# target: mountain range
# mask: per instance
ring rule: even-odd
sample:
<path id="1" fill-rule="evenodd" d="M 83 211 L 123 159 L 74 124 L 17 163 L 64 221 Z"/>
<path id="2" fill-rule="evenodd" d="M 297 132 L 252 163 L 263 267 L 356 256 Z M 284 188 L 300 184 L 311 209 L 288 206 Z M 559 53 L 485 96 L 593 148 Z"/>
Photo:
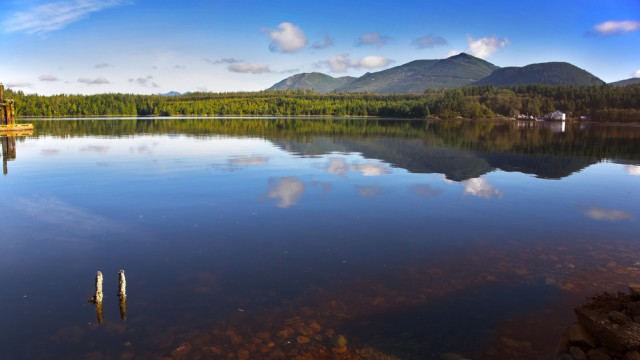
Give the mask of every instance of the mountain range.
<path id="1" fill-rule="evenodd" d="M 312 90 L 323 93 L 329 92 L 353 82 L 357 78 L 348 76 L 336 78 L 328 75 L 316 72 L 311 73 L 302 73 L 291 76 L 273 85 L 271 89 L 278 90 Z"/>
<path id="2" fill-rule="evenodd" d="M 615 86 L 626 86 L 631 85 L 640 84 L 640 78 L 630 78 L 628 79 L 622 80 L 610 83 L 610 85 Z"/>
<path id="3" fill-rule="evenodd" d="M 336 78 L 320 73 L 308 73 L 296 74 L 273 85 L 267 90 L 293 90 L 308 89 L 323 93 L 334 92 L 363 92 L 387 94 L 419 94 L 430 88 L 454 88 L 464 86 L 479 85 L 509 86 L 534 84 L 588 86 L 605 84 L 602 80 L 586 71 L 566 62 L 553 62 L 533 64 L 521 67 L 507 67 L 501 68 L 484 60 L 465 53 L 462 53 L 445 59 L 427 60 L 418 60 L 377 72 L 369 72 L 357 78 L 349 77 Z"/>

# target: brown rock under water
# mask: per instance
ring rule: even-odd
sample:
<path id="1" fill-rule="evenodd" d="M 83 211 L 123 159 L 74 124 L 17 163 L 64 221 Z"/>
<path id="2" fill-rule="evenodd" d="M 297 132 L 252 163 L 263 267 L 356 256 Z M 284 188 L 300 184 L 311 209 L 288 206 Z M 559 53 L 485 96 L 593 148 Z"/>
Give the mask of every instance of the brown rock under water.
<path id="1" fill-rule="evenodd" d="M 305 336 L 298 336 L 297 339 L 297 343 L 300 344 L 306 344 L 310 342 L 311 341 L 309 337 Z"/>

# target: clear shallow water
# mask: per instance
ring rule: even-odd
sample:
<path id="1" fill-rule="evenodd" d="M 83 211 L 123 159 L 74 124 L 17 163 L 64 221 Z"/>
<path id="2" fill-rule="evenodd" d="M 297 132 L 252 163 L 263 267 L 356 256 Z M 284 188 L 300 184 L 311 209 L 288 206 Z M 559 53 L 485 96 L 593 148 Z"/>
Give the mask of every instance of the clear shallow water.
<path id="1" fill-rule="evenodd" d="M 141 120 L 95 120 L 35 121 L 35 135 L 4 139 L 7 174 L 0 179 L 0 305 L 0 358 L 293 358 L 297 356 L 354 358 L 374 353 L 411 359 L 439 358 L 446 352 L 474 358 L 549 358 L 563 329 L 573 321 L 572 309 L 593 292 L 623 289 L 640 271 L 639 223 L 640 205 L 640 128 L 628 127 L 545 124 L 346 120 L 223 119 Z M 96 269 L 105 273 L 105 324 L 97 325 L 95 307 L 90 303 Z M 128 286 L 127 320 L 121 321 L 118 311 L 117 270 L 126 269 Z"/>

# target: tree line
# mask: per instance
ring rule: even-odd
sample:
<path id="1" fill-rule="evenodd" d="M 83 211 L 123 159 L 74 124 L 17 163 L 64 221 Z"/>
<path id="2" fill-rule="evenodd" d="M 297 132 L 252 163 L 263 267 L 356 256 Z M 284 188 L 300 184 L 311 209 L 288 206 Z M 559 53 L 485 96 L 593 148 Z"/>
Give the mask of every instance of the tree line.
<path id="1" fill-rule="evenodd" d="M 99 116 L 218 116 L 229 115 L 252 116 L 360 116 L 410 118 L 426 118 L 432 116 L 443 118 L 490 118 L 523 114 L 538 116 L 558 110 L 565 112 L 571 119 L 586 115 L 596 121 L 640 121 L 640 84 L 623 87 L 602 86 L 554 86 L 534 85 L 498 88 L 489 85 L 448 89 L 429 89 L 418 95 L 388 95 L 357 93 L 339 93 L 321 94 L 306 90 L 217 93 L 198 92 L 175 96 L 121 94 L 69 95 L 64 94 L 48 96 L 7 91 L 7 97 L 15 99 L 18 117 L 76 117 Z"/>

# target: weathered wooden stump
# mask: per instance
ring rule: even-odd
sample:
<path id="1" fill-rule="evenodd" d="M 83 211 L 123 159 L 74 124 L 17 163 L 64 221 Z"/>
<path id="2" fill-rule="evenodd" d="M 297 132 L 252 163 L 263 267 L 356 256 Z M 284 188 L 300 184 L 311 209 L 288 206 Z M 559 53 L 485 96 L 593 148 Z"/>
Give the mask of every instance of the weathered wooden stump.
<path id="1" fill-rule="evenodd" d="M 95 285 L 95 294 L 93 298 L 92 297 L 92 301 L 96 306 L 96 315 L 98 323 L 101 325 L 104 323 L 103 302 L 103 276 L 101 271 L 97 271 Z"/>
<path id="2" fill-rule="evenodd" d="M 118 294 L 119 298 L 119 304 L 120 316 L 122 320 L 125 320 L 126 318 L 127 305 L 126 300 L 127 297 L 126 292 L 126 281 L 125 274 L 124 270 L 120 270 L 119 273 L 119 290 Z"/>

